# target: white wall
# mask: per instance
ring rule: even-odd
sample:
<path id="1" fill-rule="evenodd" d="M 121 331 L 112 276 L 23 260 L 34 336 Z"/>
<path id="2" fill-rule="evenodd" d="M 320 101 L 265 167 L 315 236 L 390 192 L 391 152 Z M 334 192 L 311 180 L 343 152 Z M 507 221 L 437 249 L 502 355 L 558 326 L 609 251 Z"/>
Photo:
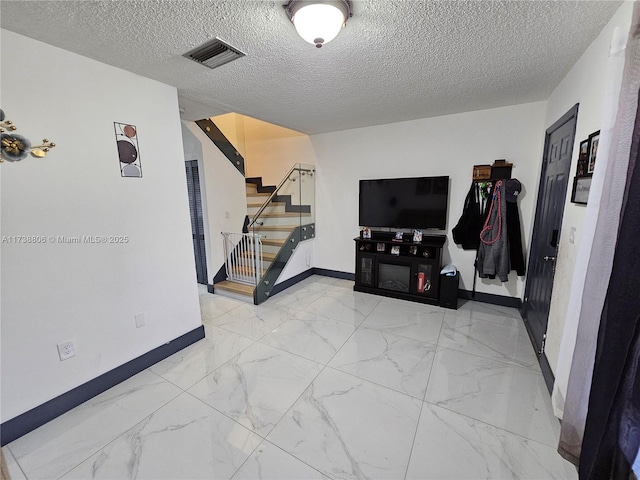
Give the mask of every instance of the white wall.
<path id="1" fill-rule="evenodd" d="M 206 218 L 205 222 L 205 240 L 207 248 L 207 261 L 208 283 L 212 282 L 213 277 L 224 263 L 224 252 L 221 232 L 233 232 L 240 233 L 247 213 L 246 198 L 246 192 L 244 178 L 226 157 L 194 122 L 183 122 L 192 136 L 190 143 L 200 144 L 200 148 L 191 148 L 192 155 L 196 156 L 198 161 L 203 198 L 203 212 Z M 185 138 L 191 137 L 185 134 Z"/>
<path id="2" fill-rule="evenodd" d="M 368 178 L 381 178 L 447 175 L 451 178 L 447 228 L 448 233 L 443 262 L 453 262 L 461 273 L 461 288 L 471 290 L 473 282 L 475 251 L 464 251 L 454 243 L 450 232 L 460 217 L 465 197 L 472 182 L 472 168 L 474 164 L 490 164 L 496 159 L 506 159 L 514 163 L 513 177 L 518 178 L 524 186 L 519 202 L 524 239 L 529 239 L 535 204 L 534 192 L 538 181 L 544 137 L 545 102 L 527 104 L 317 135 L 311 137 L 317 156 L 317 216 L 318 232 L 315 244 L 315 267 L 354 273 L 355 259 L 353 238 L 358 236 L 358 180 Z M 476 291 L 522 298 L 523 279 L 512 272 L 507 283 L 503 284 L 497 280 L 478 280 Z M 529 245 L 524 245 L 526 258 Z"/>
<path id="3" fill-rule="evenodd" d="M 316 165 L 316 155 L 309 136 L 302 133 L 248 117 L 244 117 L 245 138 L 245 144 L 247 155 L 247 177 L 262 176 L 264 185 L 277 185 L 296 163 Z"/>
<path id="4" fill-rule="evenodd" d="M 588 259 L 577 259 L 577 254 L 581 241 L 590 241 L 582 237 L 582 228 L 584 220 L 585 206 L 570 203 L 572 182 L 575 175 L 578 156 L 579 143 L 591 133 L 601 129 L 603 116 L 608 59 L 611 41 L 616 27 L 627 33 L 631 21 L 633 2 L 624 2 L 617 12 L 554 91 L 548 100 L 545 121 L 545 127 L 550 126 L 575 104 L 580 103 L 579 107 L 569 189 L 568 189 L 559 246 L 547 334 L 545 353 L 555 374 L 567 315 L 576 313 L 567 311 L 571 289 L 578 287 L 574 282 L 574 271 L 577 265 Z M 572 227 L 576 229 L 575 243 L 569 242 L 569 232 Z"/>
<path id="5" fill-rule="evenodd" d="M 58 145 L 43 159 L 29 157 L 19 162 L 1 164 L 1 220 L 2 236 L 120 235 L 129 237 L 125 244 L 58 244 L 50 240 L 39 244 L 1 243 L 2 417 L 3 422 L 137 357 L 201 325 L 191 241 L 177 94 L 176 89 L 1 29 L 2 107 L 19 128 L 17 132 L 37 142 L 46 137 Z M 120 174 L 113 121 L 137 125 L 143 178 L 122 178 Z M 79 355 L 63 362 L 59 361 L 56 343 L 74 339 Z M 134 315 L 145 313 L 147 326 L 135 328 Z"/>
<path id="6" fill-rule="evenodd" d="M 299 243 L 277 280 L 275 284 L 276 285 L 285 281 L 295 276 L 308 270 L 314 266 L 314 240 L 308 240 Z"/>

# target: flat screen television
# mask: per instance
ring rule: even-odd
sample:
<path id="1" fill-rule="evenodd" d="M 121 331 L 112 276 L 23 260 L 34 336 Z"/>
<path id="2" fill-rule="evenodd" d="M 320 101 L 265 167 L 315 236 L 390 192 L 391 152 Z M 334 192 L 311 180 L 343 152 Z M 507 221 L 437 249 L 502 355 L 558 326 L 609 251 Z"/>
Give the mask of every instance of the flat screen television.
<path id="1" fill-rule="evenodd" d="M 449 176 L 433 177 L 403 178 L 368 180 L 359 180 L 359 226 L 422 229 L 434 229 L 445 230 L 446 226 L 448 199 Z"/>

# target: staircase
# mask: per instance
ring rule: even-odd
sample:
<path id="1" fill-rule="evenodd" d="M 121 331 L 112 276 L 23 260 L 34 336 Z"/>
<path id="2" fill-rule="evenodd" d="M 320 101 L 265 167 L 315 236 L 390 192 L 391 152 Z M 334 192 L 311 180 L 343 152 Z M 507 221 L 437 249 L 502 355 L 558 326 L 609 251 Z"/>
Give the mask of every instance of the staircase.
<path id="1" fill-rule="evenodd" d="M 234 261 L 227 261 L 227 280 L 215 284 L 214 288 L 216 293 L 256 304 L 266 300 L 277 278 L 299 242 L 315 237 L 315 228 L 311 205 L 303 205 L 299 202 L 304 196 L 301 192 L 305 176 L 313 178 L 314 169 L 294 167 L 278 186 L 263 186 L 261 177 L 246 178 L 247 214 L 250 220 L 249 233 L 260 236 L 259 240 L 251 236 L 243 241 L 236 240 L 231 247 L 232 252 L 228 256 L 232 257 Z M 256 276 L 256 252 L 261 252 L 261 258 L 258 262 L 260 273 Z M 255 240 L 259 245 L 253 244 Z"/>

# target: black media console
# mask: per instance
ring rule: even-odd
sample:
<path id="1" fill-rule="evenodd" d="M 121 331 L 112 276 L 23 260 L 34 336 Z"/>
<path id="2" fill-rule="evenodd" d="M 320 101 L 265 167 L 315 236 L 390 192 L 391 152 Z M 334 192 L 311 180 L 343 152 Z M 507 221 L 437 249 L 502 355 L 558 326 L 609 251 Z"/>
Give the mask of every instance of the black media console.
<path id="1" fill-rule="evenodd" d="M 421 242 L 412 242 L 412 234 L 405 234 L 402 241 L 396 241 L 394 232 L 377 232 L 373 231 L 370 239 L 355 238 L 356 256 L 355 291 L 380 295 L 424 303 L 439 304 L 439 284 L 442 256 L 442 249 L 447 237 L 443 235 L 424 235 Z"/>

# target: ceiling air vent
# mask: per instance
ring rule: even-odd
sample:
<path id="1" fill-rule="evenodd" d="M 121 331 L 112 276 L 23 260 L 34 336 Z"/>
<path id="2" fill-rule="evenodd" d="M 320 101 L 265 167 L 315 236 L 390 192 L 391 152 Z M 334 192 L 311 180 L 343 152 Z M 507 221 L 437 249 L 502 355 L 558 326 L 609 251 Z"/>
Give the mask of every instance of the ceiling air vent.
<path id="1" fill-rule="evenodd" d="M 203 65 L 213 69 L 244 56 L 244 53 L 215 37 L 214 39 L 184 54 L 183 56 Z"/>

